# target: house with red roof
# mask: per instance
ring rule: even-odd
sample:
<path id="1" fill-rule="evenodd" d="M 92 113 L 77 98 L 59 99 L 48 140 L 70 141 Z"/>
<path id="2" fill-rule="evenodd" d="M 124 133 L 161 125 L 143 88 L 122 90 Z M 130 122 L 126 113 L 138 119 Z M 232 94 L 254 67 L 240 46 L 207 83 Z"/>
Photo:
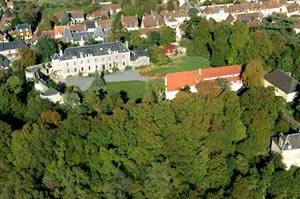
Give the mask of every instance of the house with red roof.
<path id="1" fill-rule="evenodd" d="M 225 79 L 229 82 L 231 90 L 237 91 L 243 86 L 241 78 L 242 66 L 240 65 L 232 65 L 230 66 L 226 66 L 211 68 L 201 69 L 190 71 L 180 72 L 167 74 L 165 77 L 166 95 L 166 99 L 170 100 L 174 99 L 179 91 L 188 86 L 193 94 L 197 92 L 196 86 L 201 82 L 206 81 L 212 81 L 220 79 Z"/>
<path id="2" fill-rule="evenodd" d="M 173 44 L 169 44 L 165 46 L 164 49 L 164 55 L 167 57 L 175 56 L 177 53 L 177 46 Z"/>

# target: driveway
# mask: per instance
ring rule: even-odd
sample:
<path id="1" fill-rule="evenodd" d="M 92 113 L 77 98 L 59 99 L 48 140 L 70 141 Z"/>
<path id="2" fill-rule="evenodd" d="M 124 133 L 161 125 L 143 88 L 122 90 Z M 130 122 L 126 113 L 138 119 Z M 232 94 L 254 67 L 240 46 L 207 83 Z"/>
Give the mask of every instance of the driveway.
<path id="1" fill-rule="evenodd" d="M 111 82 L 128 81 L 132 81 L 136 80 L 141 81 L 148 81 L 149 79 L 153 79 L 153 78 L 141 76 L 137 71 L 126 71 L 124 72 L 120 72 L 107 75 L 104 76 L 104 78 L 107 83 Z M 79 87 L 82 91 L 86 91 L 90 86 L 92 83 L 94 79 L 94 77 L 89 77 L 75 76 L 73 77 L 68 77 L 64 80 L 64 84 L 65 82 L 67 86 L 75 86 Z"/>

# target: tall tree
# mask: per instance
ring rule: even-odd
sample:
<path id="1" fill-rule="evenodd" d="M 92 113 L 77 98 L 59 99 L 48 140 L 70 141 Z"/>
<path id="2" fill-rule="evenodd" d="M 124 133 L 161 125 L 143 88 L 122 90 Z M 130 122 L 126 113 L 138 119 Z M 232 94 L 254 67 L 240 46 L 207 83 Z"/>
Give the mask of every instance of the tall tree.
<path id="1" fill-rule="evenodd" d="M 246 66 L 242 76 L 244 84 L 249 88 L 251 88 L 263 86 L 263 78 L 265 74 L 264 67 L 263 69 L 262 62 L 258 59 L 254 59 L 250 61 Z"/>
<path id="2" fill-rule="evenodd" d="M 42 36 L 38 41 L 36 45 L 36 52 L 39 56 L 42 62 L 48 62 L 50 61 L 52 56 L 57 52 L 58 52 L 58 46 L 56 42 L 56 41 L 51 38 L 47 36 Z"/>

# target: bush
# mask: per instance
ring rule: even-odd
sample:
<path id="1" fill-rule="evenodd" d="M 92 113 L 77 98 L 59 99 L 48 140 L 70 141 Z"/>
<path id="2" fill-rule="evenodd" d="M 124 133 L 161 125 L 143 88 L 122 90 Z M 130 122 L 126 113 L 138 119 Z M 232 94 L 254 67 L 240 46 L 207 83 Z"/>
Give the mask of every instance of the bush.
<path id="1" fill-rule="evenodd" d="M 120 69 L 114 66 L 113 69 L 112 67 L 113 72 L 118 72 L 119 70 Z"/>
<path id="2" fill-rule="evenodd" d="M 127 66 L 126 65 L 125 70 L 132 70 L 133 67 L 131 66 Z"/>

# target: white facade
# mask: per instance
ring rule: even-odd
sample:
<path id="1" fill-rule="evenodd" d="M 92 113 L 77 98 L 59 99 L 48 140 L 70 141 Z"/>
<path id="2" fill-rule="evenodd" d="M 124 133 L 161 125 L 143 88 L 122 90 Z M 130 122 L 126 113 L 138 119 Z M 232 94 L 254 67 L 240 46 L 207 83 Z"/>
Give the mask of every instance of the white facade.
<path id="1" fill-rule="evenodd" d="M 60 93 L 56 93 L 52 95 L 48 95 L 46 96 L 41 93 L 40 96 L 43 100 L 44 99 L 48 100 L 53 103 L 61 103 L 63 98 L 63 97 Z"/>
<path id="2" fill-rule="evenodd" d="M 19 53 L 18 52 L 19 49 L 12 49 L 8 50 L 0 51 L 0 54 L 6 57 L 10 60 L 12 61 L 18 58 Z"/>
<path id="3" fill-rule="evenodd" d="M 134 68 L 141 66 L 145 66 L 150 65 L 150 57 L 148 56 L 142 56 L 144 57 L 140 57 L 135 60 L 134 60 L 130 62 L 130 66 L 132 66 Z"/>
<path id="4" fill-rule="evenodd" d="M 169 100 L 173 100 L 179 92 L 181 90 L 172 91 L 168 91 L 167 88 L 167 81 L 165 77 L 165 82 L 166 90 L 165 95 L 166 93 L 166 99 Z M 238 91 L 243 85 L 242 81 L 236 81 L 234 82 L 230 82 L 230 90 L 234 91 Z M 197 93 L 197 89 L 196 89 L 195 85 L 191 86 L 190 87 L 190 92 L 193 93 Z"/>
<path id="5" fill-rule="evenodd" d="M 90 73 L 95 73 L 96 71 L 100 71 L 112 69 L 112 68 L 117 67 L 120 71 L 125 70 L 125 67 L 130 64 L 130 52 L 119 53 L 117 52 L 111 52 L 110 54 L 106 55 L 92 56 L 92 55 L 84 57 L 76 58 L 75 56 L 73 59 L 65 60 L 52 60 L 52 64 L 51 73 L 55 74 L 55 75 L 64 77 L 64 78 L 68 76 L 76 76 L 81 74 L 83 75 L 87 75 Z"/>
<path id="6" fill-rule="evenodd" d="M 299 133 L 293 133 L 295 134 L 283 135 L 279 135 L 278 138 L 272 138 L 271 147 L 271 151 L 280 154 L 282 157 L 282 162 L 285 166 L 285 170 L 289 170 L 291 166 L 295 166 L 300 167 L 300 157 L 299 138 Z"/>
<path id="7" fill-rule="evenodd" d="M 299 92 L 286 93 L 275 86 L 269 82 L 265 80 L 264 81 L 264 85 L 265 87 L 269 87 L 270 86 L 275 88 L 275 94 L 276 96 L 280 96 L 284 98 L 283 99 L 287 102 L 293 102 L 296 97 L 298 96 Z"/>

